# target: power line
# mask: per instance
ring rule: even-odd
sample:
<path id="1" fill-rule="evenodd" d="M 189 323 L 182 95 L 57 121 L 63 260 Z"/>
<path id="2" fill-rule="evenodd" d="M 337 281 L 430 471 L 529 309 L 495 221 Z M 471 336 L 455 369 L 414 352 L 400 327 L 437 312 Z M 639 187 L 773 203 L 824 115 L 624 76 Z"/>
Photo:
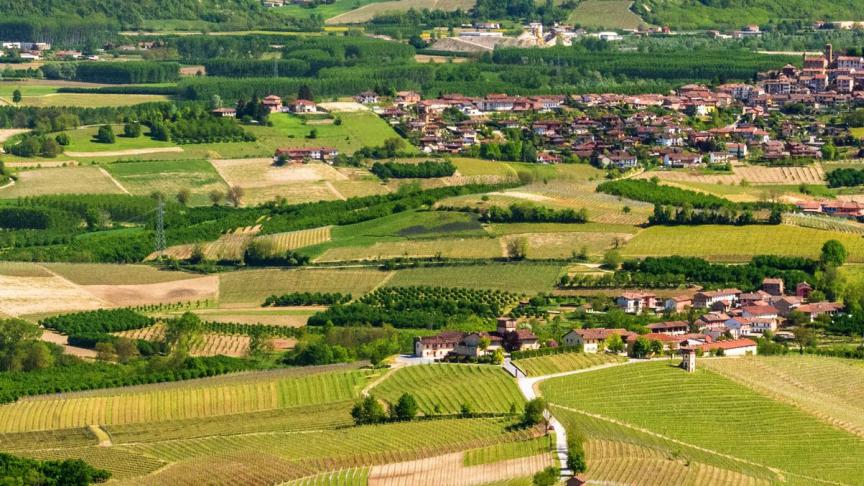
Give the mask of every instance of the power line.
<path id="1" fill-rule="evenodd" d="M 164 227 L 164 202 L 162 197 L 158 197 L 156 225 L 155 246 L 155 250 L 157 253 L 159 258 L 161 258 L 166 248 L 166 241 Z"/>

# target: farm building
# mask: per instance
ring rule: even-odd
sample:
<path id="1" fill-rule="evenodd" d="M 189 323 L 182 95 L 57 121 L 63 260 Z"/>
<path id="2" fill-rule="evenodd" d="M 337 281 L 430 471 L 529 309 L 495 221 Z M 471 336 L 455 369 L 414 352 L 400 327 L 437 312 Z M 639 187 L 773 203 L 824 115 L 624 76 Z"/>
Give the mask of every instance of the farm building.
<path id="1" fill-rule="evenodd" d="M 310 161 L 320 161 L 329 162 L 333 160 L 339 153 L 337 149 L 330 147 L 310 147 L 308 148 L 278 148 L 273 156 L 274 163 L 285 162 L 302 163 Z"/>

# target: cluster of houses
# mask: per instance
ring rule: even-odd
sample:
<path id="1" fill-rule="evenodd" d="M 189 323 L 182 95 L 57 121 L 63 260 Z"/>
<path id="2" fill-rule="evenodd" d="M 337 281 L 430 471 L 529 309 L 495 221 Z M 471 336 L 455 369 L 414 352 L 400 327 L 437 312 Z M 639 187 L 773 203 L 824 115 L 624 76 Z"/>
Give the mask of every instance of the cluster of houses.
<path id="1" fill-rule="evenodd" d="M 505 131 L 512 128 L 532 133 L 538 142 L 537 162 L 552 163 L 574 158 L 590 161 L 601 166 L 626 170 L 648 162 L 638 157 L 648 158 L 669 168 L 685 168 L 723 164 L 750 157 L 753 150 L 758 149 L 765 159 L 806 157 L 820 159 L 824 136 L 829 135 L 823 123 L 803 128 L 791 122 L 780 127 L 778 140 L 772 140 L 772 134 L 753 121 L 766 115 L 775 107 L 767 101 L 771 98 L 757 85 L 731 83 L 712 89 L 696 84 L 686 85 L 668 95 L 649 94 L 639 95 L 604 94 L 520 96 L 493 93 L 480 98 L 448 93 L 434 99 L 423 99 L 414 92 L 401 92 L 388 101 L 372 92 L 360 93 L 356 101 L 374 105 L 377 113 L 405 133 L 426 153 L 474 155 L 483 143 L 506 142 Z M 690 116 L 709 116 L 714 110 L 738 106 L 747 117 L 741 117 L 727 126 L 704 130 L 695 129 L 688 122 Z M 572 106 L 595 114 L 574 116 L 569 113 Z"/>
<path id="2" fill-rule="evenodd" d="M 777 72 L 766 73 L 759 84 L 762 92 L 755 95 L 779 104 L 798 103 L 817 106 L 821 104 L 833 104 L 861 99 L 864 95 L 864 58 L 856 56 L 839 55 L 835 53 L 831 44 L 827 44 L 823 52 L 816 54 L 805 54 L 803 58 L 803 67 L 799 69 L 791 65 L 787 65 Z"/>
<path id="3" fill-rule="evenodd" d="M 29 61 L 33 61 L 42 59 L 47 51 L 51 51 L 51 44 L 42 42 L 3 41 L 0 41 L 0 57 L 12 56 L 14 51 L 19 59 Z"/>
<path id="4" fill-rule="evenodd" d="M 854 201 L 832 200 L 822 200 L 818 201 L 799 201 L 795 203 L 800 213 L 816 215 L 822 214 L 837 217 L 856 219 L 864 218 L 864 204 Z"/>
<path id="5" fill-rule="evenodd" d="M 528 329 L 518 328 L 516 319 L 505 317 L 497 318 L 496 332 L 474 332 L 470 333 L 454 332 L 446 332 L 433 336 L 415 338 L 414 349 L 414 355 L 419 358 L 436 361 L 456 357 L 461 357 L 475 359 L 494 354 L 499 351 L 504 352 L 539 349 L 540 343 L 537 337 Z"/>
<path id="6" fill-rule="evenodd" d="M 268 95 L 261 100 L 261 104 L 266 107 L 269 113 L 315 114 L 325 112 L 319 108 L 318 104 L 310 100 L 298 99 L 285 103 L 280 96 L 274 95 Z M 215 116 L 219 117 L 234 118 L 237 116 L 237 109 L 229 107 L 220 107 L 212 110 L 211 113 Z"/>
<path id="7" fill-rule="evenodd" d="M 629 313 L 658 312 L 682 312 L 689 308 L 704 310 L 705 314 L 698 318 L 691 327 L 685 322 L 679 324 L 675 331 L 685 335 L 690 329 L 716 340 L 723 336 L 735 338 L 759 337 L 768 332 L 779 334 L 782 325 L 793 312 L 801 313 L 811 322 L 824 315 L 834 315 L 842 310 L 842 306 L 832 302 L 811 302 L 809 298 L 813 289 L 807 282 L 796 284 L 794 295 L 787 295 L 783 279 L 765 278 L 759 291 L 745 292 L 732 288 L 697 292 L 692 296 L 683 296 L 660 299 L 653 293 L 643 292 L 625 292 L 615 300 L 618 307 Z"/>

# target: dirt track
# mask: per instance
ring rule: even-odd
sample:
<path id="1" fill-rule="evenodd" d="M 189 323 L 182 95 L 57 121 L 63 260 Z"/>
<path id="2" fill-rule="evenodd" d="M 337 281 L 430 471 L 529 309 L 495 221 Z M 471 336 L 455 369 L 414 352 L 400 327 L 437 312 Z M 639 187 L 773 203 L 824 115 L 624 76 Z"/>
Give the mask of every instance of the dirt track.
<path id="1" fill-rule="evenodd" d="M 139 149 L 135 149 L 112 151 L 86 152 L 65 152 L 65 155 L 72 157 L 108 157 L 117 156 L 140 155 L 159 153 L 175 153 L 184 151 L 182 147 L 158 147 L 160 148 Z"/>

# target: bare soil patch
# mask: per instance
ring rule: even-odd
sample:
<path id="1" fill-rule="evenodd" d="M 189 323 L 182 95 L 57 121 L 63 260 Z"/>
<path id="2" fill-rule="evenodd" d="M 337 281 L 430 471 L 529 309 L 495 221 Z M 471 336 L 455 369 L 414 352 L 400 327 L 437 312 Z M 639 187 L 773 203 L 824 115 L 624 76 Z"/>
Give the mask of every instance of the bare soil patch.
<path id="1" fill-rule="evenodd" d="M 368 477 L 368 486 L 400 486 L 404 485 L 425 486 L 462 486 L 491 483 L 516 478 L 530 476 L 552 464 L 551 455 L 547 454 L 468 467 L 463 466 L 463 452 L 423 459 L 372 467 Z"/>
<path id="2" fill-rule="evenodd" d="M 82 286 L 86 291 L 114 306 L 129 306 L 213 299 L 218 295 L 219 276 L 207 276 L 198 278 L 160 283 L 140 285 L 92 285 Z"/>

